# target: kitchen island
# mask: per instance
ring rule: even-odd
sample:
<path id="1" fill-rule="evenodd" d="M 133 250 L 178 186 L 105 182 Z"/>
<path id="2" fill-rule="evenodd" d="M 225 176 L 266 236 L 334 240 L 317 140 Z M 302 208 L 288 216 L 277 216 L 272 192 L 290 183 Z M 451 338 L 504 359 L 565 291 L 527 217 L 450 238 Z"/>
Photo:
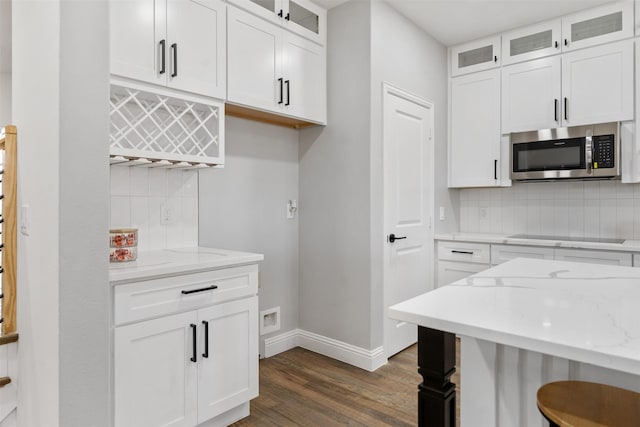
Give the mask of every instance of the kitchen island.
<path id="1" fill-rule="evenodd" d="M 455 370 L 455 335 L 461 336 L 461 426 L 476 426 L 544 425 L 536 407 L 535 393 L 538 387 L 547 382 L 564 379 L 589 380 L 640 391 L 640 269 L 636 268 L 529 259 L 516 259 L 390 307 L 389 317 L 419 325 L 419 370 L 424 380 L 419 389 L 419 426 L 455 426 L 455 388 L 448 380 Z"/>

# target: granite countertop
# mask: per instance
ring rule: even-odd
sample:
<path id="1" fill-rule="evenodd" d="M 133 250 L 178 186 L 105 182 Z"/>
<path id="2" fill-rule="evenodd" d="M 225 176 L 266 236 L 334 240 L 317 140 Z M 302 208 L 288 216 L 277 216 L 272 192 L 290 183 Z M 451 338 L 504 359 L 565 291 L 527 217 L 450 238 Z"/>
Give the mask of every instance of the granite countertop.
<path id="1" fill-rule="evenodd" d="M 536 246 L 565 248 L 603 250 L 627 252 L 640 252 L 640 240 L 625 240 L 621 243 L 596 242 L 569 240 L 561 240 L 561 238 L 555 237 L 540 239 L 520 238 L 502 234 L 480 233 L 469 233 L 461 232 L 459 233 L 435 234 L 435 240 L 468 242 L 498 244 Z"/>
<path id="2" fill-rule="evenodd" d="M 264 259 L 263 254 L 250 253 L 202 247 L 171 249 L 153 251 L 144 251 L 138 252 L 137 261 L 118 263 L 110 263 L 109 272 L 109 280 L 113 284 L 170 275 L 190 273 L 198 271 L 228 267 L 236 265 L 255 263 Z"/>
<path id="3" fill-rule="evenodd" d="M 391 318 L 435 329 L 596 365 L 640 375 L 640 272 L 638 268 L 531 259 L 515 259 L 500 265 L 390 307 L 388 313 Z"/>

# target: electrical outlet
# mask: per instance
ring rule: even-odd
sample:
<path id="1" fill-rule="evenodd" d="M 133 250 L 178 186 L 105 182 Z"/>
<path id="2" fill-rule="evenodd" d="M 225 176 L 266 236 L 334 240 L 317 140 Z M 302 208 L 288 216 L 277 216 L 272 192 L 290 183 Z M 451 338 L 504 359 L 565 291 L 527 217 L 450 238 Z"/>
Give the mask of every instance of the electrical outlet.
<path id="1" fill-rule="evenodd" d="M 439 217 L 440 221 L 444 221 L 446 217 L 445 216 L 445 207 L 441 206 L 439 209 Z"/>
<path id="2" fill-rule="evenodd" d="M 20 208 L 20 233 L 25 236 L 28 236 L 30 232 L 29 205 L 22 205 Z"/>
<path id="3" fill-rule="evenodd" d="M 173 223 L 174 221 L 174 214 L 173 209 L 166 204 L 161 205 L 161 213 L 160 211 L 161 216 L 160 221 L 161 225 L 168 225 Z"/>
<path id="4" fill-rule="evenodd" d="M 485 207 L 480 207 L 479 210 L 479 218 L 482 219 L 486 219 L 487 217 L 487 208 Z"/>

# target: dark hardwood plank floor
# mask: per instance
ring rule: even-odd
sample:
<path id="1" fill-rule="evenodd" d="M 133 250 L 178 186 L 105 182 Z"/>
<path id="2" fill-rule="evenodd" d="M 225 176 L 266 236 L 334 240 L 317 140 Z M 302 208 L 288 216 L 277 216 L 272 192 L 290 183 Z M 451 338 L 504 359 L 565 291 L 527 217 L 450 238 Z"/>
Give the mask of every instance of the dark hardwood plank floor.
<path id="1" fill-rule="evenodd" d="M 417 426 L 417 386 L 422 379 L 417 372 L 417 346 L 414 345 L 392 357 L 387 364 L 372 373 L 301 348 L 296 348 L 260 361 L 260 396 L 251 402 L 251 415 L 232 425 L 236 427 L 267 426 Z"/>

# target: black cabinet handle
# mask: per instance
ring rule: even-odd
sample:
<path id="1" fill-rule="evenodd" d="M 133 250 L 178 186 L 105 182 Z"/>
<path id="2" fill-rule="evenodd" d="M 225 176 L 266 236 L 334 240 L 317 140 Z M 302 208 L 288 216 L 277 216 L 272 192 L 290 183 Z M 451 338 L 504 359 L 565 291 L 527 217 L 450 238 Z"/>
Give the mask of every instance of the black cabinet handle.
<path id="1" fill-rule="evenodd" d="M 202 355 L 203 358 L 208 358 L 209 356 L 209 322 L 207 321 L 201 321 L 204 326 L 204 343 L 205 349 L 203 354 Z"/>
<path id="2" fill-rule="evenodd" d="M 280 9 L 277 15 L 277 16 L 282 18 L 283 16 L 283 11 L 284 10 Z"/>
<path id="3" fill-rule="evenodd" d="M 285 83 L 287 87 L 287 101 L 285 104 L 285 106 L 289 106 L 290 104 L 290 80 L 285 80 Z"/>
<path id="4" fill-rule="evenodd" d="M 159 73 L 160 74 L 164 74 L 166 71 L 166 40 L 162 39 L 159 43 L 161 50 L 161 67 Z"/>
<path id="5" fill-rule="evenodd" d="M 407 238 L 406 236 L 398 237 L 394 234 L 393 233 L 388 236 L 388 241 L 391 243 L 393 243 L 397 240 L 402 240 Z"/>
<path id="6" fill-rule="evenodd" d="M 558 122 L 558 99 L 554 99 L 554 121 Z"/>
<path id="7" fill-rule="evenodd" d="M 498 159 L 494 160 L 494 178 L 495 180 L 499 179 L 497 177 L 497 166 L 498 160 L 496 160 Z"/>
<path id="8" fill-rule="evenodd" d="M 497 64 L 498 58 L 497 56 L 496 56 L 494 56 L 494 62 L 496 62 Z"/>
<path id="9" fill-rule="evenodd" d="M 189 324 L 192 329 L 192 338 L 193 344 L 192 342 L 193 348 L 192 356 L 189 361 L 195 362 L 193 363 L 197 362 L 197 338 L 196 325 L 194 324 Z"/>
<path id="10" fill-rule="evenodd" d="M 556 50 L 559 46 L 559 45 L 558 41 L 555 41 L 554 43 Z"/>
<path id="11" fill-rule="evenodd" d="M 568 46 L 568 40 L 566 37 L 564 40 L 564 45 L 567 46 Z"/>
<path id="12" fill-rule="evenodd" d="M 568 120 L 568 111 L 567 113 L 568 98 L 566 97 L 564 97 L 564 119 L 567 120 Z"/>
<path id="13" fill-rule="evenodd" d="M 178 75 L 177 58 L 178 55 L 177 50 L 177 43 L 172 43 L 171 48 L 173 51 L 173 71 L 171 75 L 171 77 L 175 77 Z"/>
<path id="14" fill-rule="evenodd" d="M 290 19 L 290 13 L 287 13 L 284 19 L 287 21 L 291 20 Z"/>
<path id="15" fill-rule="evenodd" d="M 203 288 L 196 289 L 190 290 L 183 290 L 180 292 L 184 295 L 186 295 L 201 292 L 218 289 L 217 288 L 219 287 L 216 285 L 211 285 L 211 286 Z"/>
<path id="16" fill-rule="evenodd" d="M 465 251 L 451 250 L 451 253 L 462 254 L 472 255 L 475 253 L 472 251 Z"/>
<path id="17" fill-rule="evenodd" d="M 280 85 L 280 95 L 278 104 L 282 104 L 283 102 L 283 78 L 278 78 L 278 81 Z"/>

